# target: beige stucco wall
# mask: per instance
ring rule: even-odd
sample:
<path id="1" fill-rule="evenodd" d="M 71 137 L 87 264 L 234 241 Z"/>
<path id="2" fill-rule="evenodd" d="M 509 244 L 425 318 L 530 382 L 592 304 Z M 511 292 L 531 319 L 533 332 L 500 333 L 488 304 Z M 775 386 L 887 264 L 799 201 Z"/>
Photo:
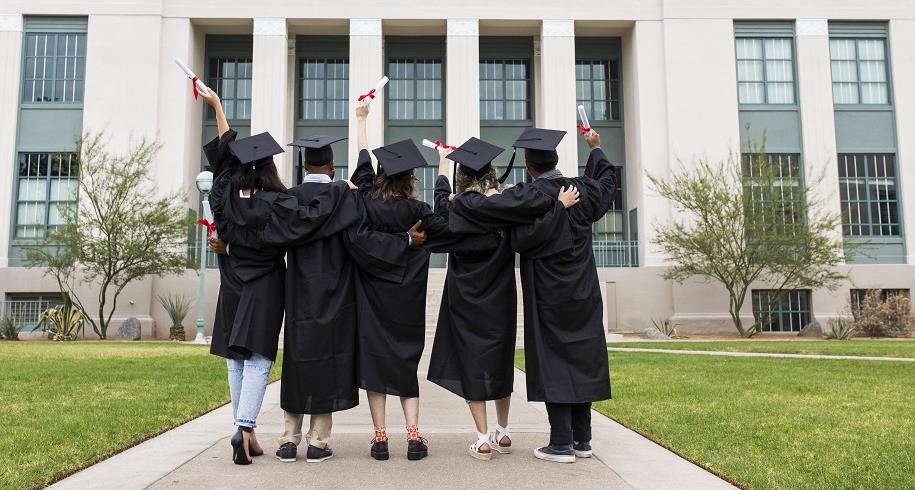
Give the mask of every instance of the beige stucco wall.
<path id="1" fill-rule="evenodd" d="M 0 80 L 0 161 L 14 162 L 20 79 L 22 15 L 86 15 L 89 22 L 84 128 L 108 130 L 116 149 L 124 149 L 133 137 L 156 137 L 163 143 L 153 176 L 161 192 L 183 191 L 191 208 L 199 201 L 193 181 L 200 164 L 202 103 L 191 98 L 187 83 L 172 62 L 178 56 L 202 72 L 205 33 L 253 34 L 254 70 L 251 132 L 270 131 L 284 145 L 292 135 L 295 65 L 289 42 L 297 34 L 320 33 L 350 34 L 350 93 L 353 97 L 371 87 L 384 73 L 383 42 L 385 33 L 446 35 L 446 124 L 448 141 L 456 144 L 479 132 L 479 34 L 532 35 L 537 51 L 533 65 L 537 124 L 570 131 L 559 150 L 564 173 L 576 174 L 574 56 L 575 35 L 619 36 L 622 41 L 627 209 L 638 209 L 639 268 L 601 269 L 608 327 L 620 331 L 640 331 L 654 319 L 673 318 L 687 329 L 731 332 L 721 287 L 695 280 L 679 286 L 660 279 L 666 259 L 653 244 L 655 223 L 681 218 L 648 185 L 647 175 L 663 175 L 698 158 L 723 159 L 739 145 L 733 19 L 798 19 L 796 50 L 806 173 L 824 173 L 822 192 L 829 207 L 838 209 L 838 197 L 826 19 L 889 19 L 893 92 L 895 97 L 903 221 L 915 216 L 915 180 L 907 161 L 915 155 L 915 145 L 909 136 L 915 126 L 915 15 L 910 0 L 834 0 L 743 2 L 720 0 L 629 0 L 567 3 L 533 0 L 520 9 L 515 3 L 478 0 L 443 2 L 341 0 L 333 2 L 284 0 L 240 1 L 129 0 L 123 1 L 7 0 L 0 5 L 0 62 L 8 71 Z M 144 279 L 126 290 L 117 318 L 136 316 L 144 322 L 144 335 L 167 336 L 168 322 L 154 295 L 179 291 L 196 299 L 197 274 L 190 271 L 178 277 Z M 0 292 L 53 292 L 55 285 L 38 271 L 6 267 L 12 199 L 0 199 Z M 856 287 L 913 288 L 915 256 L 910 245 L 907 265 L 851 267 Z M 811 300 L 814 314 L 821 322 L 843 310 L 851 283 L 834 292 L 815 291 Z M 368 124 L 370 141 L 384 140 L 383 104 L 375 102 Z M 219 274 L 207 271 L 207 325 L 212 323 Z M 0 177 L 0 191 L 13 196 L 14 171 L 4 164 Z M 442 271 L 433 271 L 430 281 L 430 309 L 436 308 Z M 285 179 L 290 180 L 291 152 L 278 158 Z M 356 156 L 355 118 L 350 116 L 350 155 Z M 915 241 L 915 226 L 905 226 L 907 242 Z M 197 310 L 184 322 L 191 335 Z M 87 298 L 95 295 L 92 286 L 85 286 Z M 744 314 L 752 317 L 748 301 Z"/>

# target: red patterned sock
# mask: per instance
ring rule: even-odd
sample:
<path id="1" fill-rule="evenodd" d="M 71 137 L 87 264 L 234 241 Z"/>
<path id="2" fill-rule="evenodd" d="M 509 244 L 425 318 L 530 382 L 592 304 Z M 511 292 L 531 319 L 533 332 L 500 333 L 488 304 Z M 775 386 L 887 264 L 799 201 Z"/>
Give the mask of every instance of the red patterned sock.
<path id="1" fill-rule="evenodd" d="M 420 431 L 418 425 L 408 425 L 406 428 L 408 442 L 410 440 L 421 440 Z"/>
<path id="2" fill-rule="evenodd" d="M 380 428 L 376 428 L 374 432 L 375 432 L 374 440 L 377 442 L 386 442 L 388 439 L 386 432 L 386 427 L 382 427 Z"/>

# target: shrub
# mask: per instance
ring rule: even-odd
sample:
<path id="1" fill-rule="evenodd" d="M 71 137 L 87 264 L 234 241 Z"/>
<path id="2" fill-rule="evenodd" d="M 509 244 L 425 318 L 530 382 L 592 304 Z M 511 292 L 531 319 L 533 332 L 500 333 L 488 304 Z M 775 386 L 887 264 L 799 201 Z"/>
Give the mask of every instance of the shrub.
<path id="1" fill-rule="evenodd" d="M 190 311 L 192 303 L 190 298 L 184 295 L 178 294 L 170 294 L 166 296 L 158 295 L 157 299 L 160 304 L 167 312 L 172 322 L 170 330 L 170 339 L 174 340 L 185 341 L 185 329 L 183 325 L 183 321 Z"/>
<path id="2" fill-rule="evenodd" d="M 831 329 L 824 334 L 827 339 L 840 340 L 849 340 L 855 336 L 857 329 L 854 322 L 849 320 L 846 316 L 840 316 L 829 321 Z"/>
<path id="3" fill-rule="evenodd" d="M 19 334 L 17 322 L 16 318 L 12 314 L 8 314 L 0 318 L 0 338 L 12 341 L 19 340 L 18 334 Z"/>
<path id="4" fill-rule="evenodd" d="M 46 309 L 39 317 L 39 326 L 48 332 L 53 340 L 58 341 L 69 341 L 78 339 L 78 332 L 82 331 L 87 320 L 87 316 L 79 306 L 70 301 L 68 296 L 65 296 L 65 300 L 63 304 Z"/>
<path id="5" fill-rule="evenodd" d="M 910 302 L 909 298 L 899 295 L 894 295 L 882 299 L 882 290 L 877 289 L 868 291 L 863 300 L 854 310 L 854 326 L 858 332 L 866 336 L 877 337 L 889 337 L 906 336 L 915 324 L 915 318 L 911 313 Z"/>

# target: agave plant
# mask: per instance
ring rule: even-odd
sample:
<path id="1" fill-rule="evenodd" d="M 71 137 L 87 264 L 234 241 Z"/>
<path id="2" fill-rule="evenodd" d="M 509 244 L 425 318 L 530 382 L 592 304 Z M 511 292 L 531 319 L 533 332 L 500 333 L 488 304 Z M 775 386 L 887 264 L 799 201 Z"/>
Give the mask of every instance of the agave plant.
<path id="1" fill-rule="evenodd" d="M 185 295 L 177 294 L 170 294 L 165 296 L 158 295 L 157 299 L 160 304 L 167 312 L 172 322 L 170 330 L 170 339 L 174 340 L 185 341 L 185 329 L 183 325 L 183 321 L 190 311 L 192 304 L 191 299 Z"/>
<path id="2" fill-rule="evenodd" d="M 19 340 L 18 334 L 19 334 L 16 317 L 11 314 L 5 314 L 0 320 L 0 338 L 7 340 Z"/>
<path id="3" fill-rule="evenodd" d="M 678 336 L 676 329 L 679 325 L 671 320 L 670 319 L 660 320 L 651 319 L 653 326 L 659 331 L 670 338 L 674 338 Z"/>
<path id="4" fill-rule="evenodd" d="M 857 328 L 853 322 L 846 317 L 838 317 L 831 320 L 830 323 L 831 329 L 825 335 L 826 339 L 843 340 L 849 340 L 855 336 L 857 332 Z"/>
<path id="5" fill-rule="evenodd" d="M 69 297 L 65 296 L 64 303 L 47 309 L 39 315 L 39 325 L 48 331 L 54 341 L 69 341 L 78 339 L 78 332 L 82 331 L 87 320 L 86 315 L 80 307 L 70 301 Z"/>

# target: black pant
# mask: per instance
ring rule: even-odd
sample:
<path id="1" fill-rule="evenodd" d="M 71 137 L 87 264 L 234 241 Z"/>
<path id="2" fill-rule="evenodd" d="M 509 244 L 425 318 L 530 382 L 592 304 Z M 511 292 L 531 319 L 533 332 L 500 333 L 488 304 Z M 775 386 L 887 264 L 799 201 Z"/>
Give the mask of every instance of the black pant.
<path id="1" fill-rule="evenodd" d="M 550 446 L 568 446 L 575 442 L 590 442 L 591 438 L 591 402 L 581 403 L 559 403 L 545 402 L 551 427 Z"/>

